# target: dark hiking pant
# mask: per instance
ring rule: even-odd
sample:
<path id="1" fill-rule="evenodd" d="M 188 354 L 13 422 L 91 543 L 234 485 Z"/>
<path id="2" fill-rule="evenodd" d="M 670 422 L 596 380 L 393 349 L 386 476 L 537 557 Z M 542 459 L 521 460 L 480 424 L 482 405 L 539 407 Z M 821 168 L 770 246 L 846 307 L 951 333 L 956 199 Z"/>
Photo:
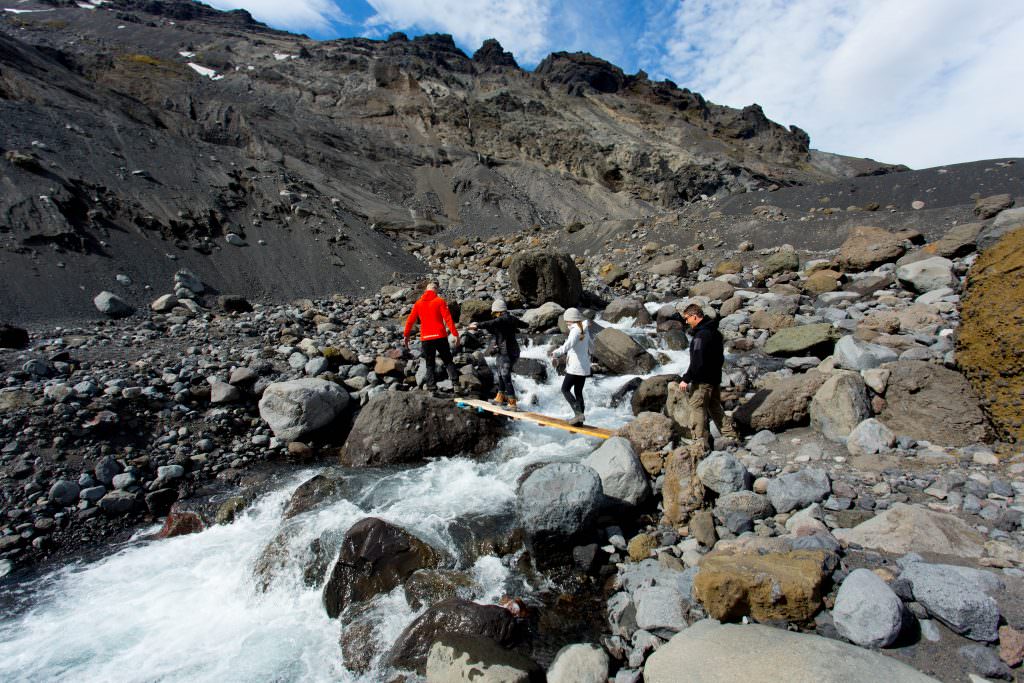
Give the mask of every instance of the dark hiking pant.
<path id="1" fill-rule="evenodd" d="M 702 383 L 691 386 L 691 392 L 688 398 L 691 420 L 691 430 L 694 441 L 699 444 L 705 454 L 713 449 L 713 440 L 710 428 L 710 421 L 714 421 L 723 436 L 735 438 L 736 434 L 732 419 L 724 413 L 721 401 L 720 387 Z"/>
<path id="2" fill-rule="evenodd" d="M 432 390 L 436 389 L 435 364 L 435 358 L 439 356 L 454 387 L 458 387 L 458 374 L 453 360 L 453 356 L 447 338 L 434 339 L 422 341 L 422 354 L 426 364 L 426 374 L 425 383 L 428 388 Z"/>
<path id="3" fill-rule="evenodd" d="M 564 377 L 561 388 L 561 392 L 576 414 L 580 414 L 584 413 L 584 408 L 583 389 L 586 377 L 567 373 Z"/>

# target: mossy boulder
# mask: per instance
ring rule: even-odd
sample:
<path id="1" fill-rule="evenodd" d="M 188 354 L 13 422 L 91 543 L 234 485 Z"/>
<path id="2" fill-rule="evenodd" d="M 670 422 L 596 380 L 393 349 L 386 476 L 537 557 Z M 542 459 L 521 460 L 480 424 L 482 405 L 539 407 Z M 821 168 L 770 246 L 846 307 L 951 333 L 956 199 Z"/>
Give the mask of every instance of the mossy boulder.
<path id="1" fill-rule="evenodd" d="M 761 271 L 767 277 L 773 276 L 781 273 L 795 271 L 799 269 L 800 263 L 798 255 L 794 251 L 786 250 L 781 250 L 767 257 L 761 265 Z"/>
<path id="2" fill-rule="evenodd" d="M 831 353 L 835 343 L 835 331 L 830 323 L 815 323 L 817 324 L 802 325 L 780 329 L 767 340 L 764 349 L 767 354 L 775 356 L 806 356 L 811 355 L 823 358 Z"/>
<path id="3" fill-rule="evenodd" d="M 961 370 L 980 397 L 982 408 L 992 421 L 1002 439 L 1024 440 L 1024 356 L 1019 352 L 1024 346 L 1024 229 L 1018 229 L 1007 234 L 994 245 L 982 253 L 969 272 L 962 304 L 962 323 L 956 340 L 956 358 Z"/>
<path id="4" fill-rule="evenodd" d="M 694 581 L 694 592 L 712 618 L 724 621 L 737 621 L 748 615 L 759 621 L 781 621 L 806 622 L 821 608 L 829 554 L 820 550 L 798 550 L 787 553 L 771 553 L 763 555 L 755 553 L 711 552 L 703 559 Z"/>

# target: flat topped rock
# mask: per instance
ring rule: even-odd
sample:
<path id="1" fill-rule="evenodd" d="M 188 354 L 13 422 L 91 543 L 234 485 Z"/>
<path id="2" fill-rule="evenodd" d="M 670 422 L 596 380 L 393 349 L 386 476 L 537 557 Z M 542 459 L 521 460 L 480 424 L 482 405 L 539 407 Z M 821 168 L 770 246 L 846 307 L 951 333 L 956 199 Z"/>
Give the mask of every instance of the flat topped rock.
<path id="1" fill-rule="evenodd" d="M 797 356 L 816 355 L 822 358 L 830 354 L 834 346 L 836 335 L 830 323 L 816 323 L 780 329 L 771 337 L 767 341 L 764 348 L 766 354 L 777 356 Z"/>
<path id="2" fill-rule="evenodd" d="M 885 681 L 889 683 L 927 683 L 935 680 L 898 661 L 878 653 L 848 644 L 814 635 L 795 633 L 767 626 L 720 624 L 712 619 L 696 623 L 674 637 L 649 658 L 644 668 L 644 680 L 648 683 L 674 683 L 684 680 L 688 683 L 735 683 L 739 681 L 785 681 L 789 683 L 845 683 L 849 681 Z"/>
<path id="3" fill-rule="evenodd" d="M 986 539 L 962 520 L 952 515 L 933 511 L 920 506 L 897 503 L 881 514 L 850 529 L 836 529 L 832 534 L 841 542 L 858 544 L 866 548 L 897 554 L 912 552 L 976 558 L 982 556 Z"/>

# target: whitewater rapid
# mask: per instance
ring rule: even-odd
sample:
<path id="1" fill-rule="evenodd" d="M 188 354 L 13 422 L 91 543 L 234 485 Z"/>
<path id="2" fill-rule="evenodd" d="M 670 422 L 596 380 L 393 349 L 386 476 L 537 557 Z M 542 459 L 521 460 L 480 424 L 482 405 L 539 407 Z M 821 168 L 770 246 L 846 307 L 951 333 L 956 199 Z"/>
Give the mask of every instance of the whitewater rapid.
<path id="1" fill-rule="evenodd" d="M 342 622 L 328 618 L 321 602 L 321 590 L 301 583 L 301 561 L 291 561 L 263 593 L 252 579 L 255 560 L 281 529 L 282 513 L 294 489 L 319 470 L 311 469 L 296 474 L 253 505 L 232 524 L 212 527 L 200 533 L 158 541 L 132 540 L 114 554 L 95 562 L 69 566 L 17 588 L 32 607 L 0 617 L 0 680 L 101 682 L 362 681 L 380 680 L 373 670 L 361 678 L 344 669 L 339 643 Z M 289 557 L 302 558 L 311 540 L 330 530 L 342 533 L 361 517 L 376 516 L 397 524 L 457 558 L 459 551 L 447 533 L 451 521 L 472 514 L 493 514 L 513 509 L 518 476 L 531 463 L 582 459 L 599 444 L 598 440 L 516 421 L 498 447 L 483 459 L 443 458 L 404 471 L 383 473 L 352 496 L 296 518 L 297 532 L 288 537 Z M 470 599 L 493 604 L 504 594 L 522 594 L 530 589 L 496 556 L 479 557 L 469 570 L 473 581 Z M 628 401 L 615 408 L 608 406 L 611 395 L 633 376 L 590 379 L 585 388 L 588 424 L 615 428 L 632 418 Z M 419 613 L 409 607 L 400 588 L 374 601 L 375 637 L 390 644 Z M 550 370 L 548 384 L 516 377 L 520 400 L 531 410 L 567 418 L 572 412 L 559 394 L 560 379 Z M 689 361 L 686 351 L 657 351 L 670 359 L 650 374 L 682 372 Z M 523 357 L 546 359 L 547 346 L 524 348 Z M 636 333 L 628 319 L 612 326 Z"/>

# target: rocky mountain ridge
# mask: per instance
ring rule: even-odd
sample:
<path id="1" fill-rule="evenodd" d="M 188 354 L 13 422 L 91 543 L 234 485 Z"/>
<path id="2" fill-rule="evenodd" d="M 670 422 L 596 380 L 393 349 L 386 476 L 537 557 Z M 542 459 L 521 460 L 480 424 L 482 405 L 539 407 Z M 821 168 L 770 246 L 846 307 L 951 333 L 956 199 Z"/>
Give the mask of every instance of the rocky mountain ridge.
<path id="1" fill-rule="evenodd" d="M 198 3 L 118 0 L 97 5 L 59 1 L 22 3 L 0 21 L 0 127 L 4 155 L 0 209 L 0 254 L 13 296 L 0 313 L 22 320 L 89 314 L 89 299 L 119 273 L 143 283 L 163 281 L 184 263 L 220 289 L 279 299 L 380 286 L 394 271 L 421 272 L 423 266 L 409 255 L 409 243 L 445 231 L 502 234 L 535 224 L 552 228 L 639 219 L 678 210 L 701 198 L 804 184 L 894 170 L 886 165 L 815 153 L 805 132 L 770 122 L 756 104 L 741 110 L 716 105 L 670 81 L 655 82 L 587 54 L 554 52 L 531 73 L 521 69 L 496 41 L 488 41 L 470 58 L 446 35 L 317 41 L 268 29 L 242 11 L 218 12 Z M 33 295 L 42 286 L 53 294 L 47 301 Z"/>

